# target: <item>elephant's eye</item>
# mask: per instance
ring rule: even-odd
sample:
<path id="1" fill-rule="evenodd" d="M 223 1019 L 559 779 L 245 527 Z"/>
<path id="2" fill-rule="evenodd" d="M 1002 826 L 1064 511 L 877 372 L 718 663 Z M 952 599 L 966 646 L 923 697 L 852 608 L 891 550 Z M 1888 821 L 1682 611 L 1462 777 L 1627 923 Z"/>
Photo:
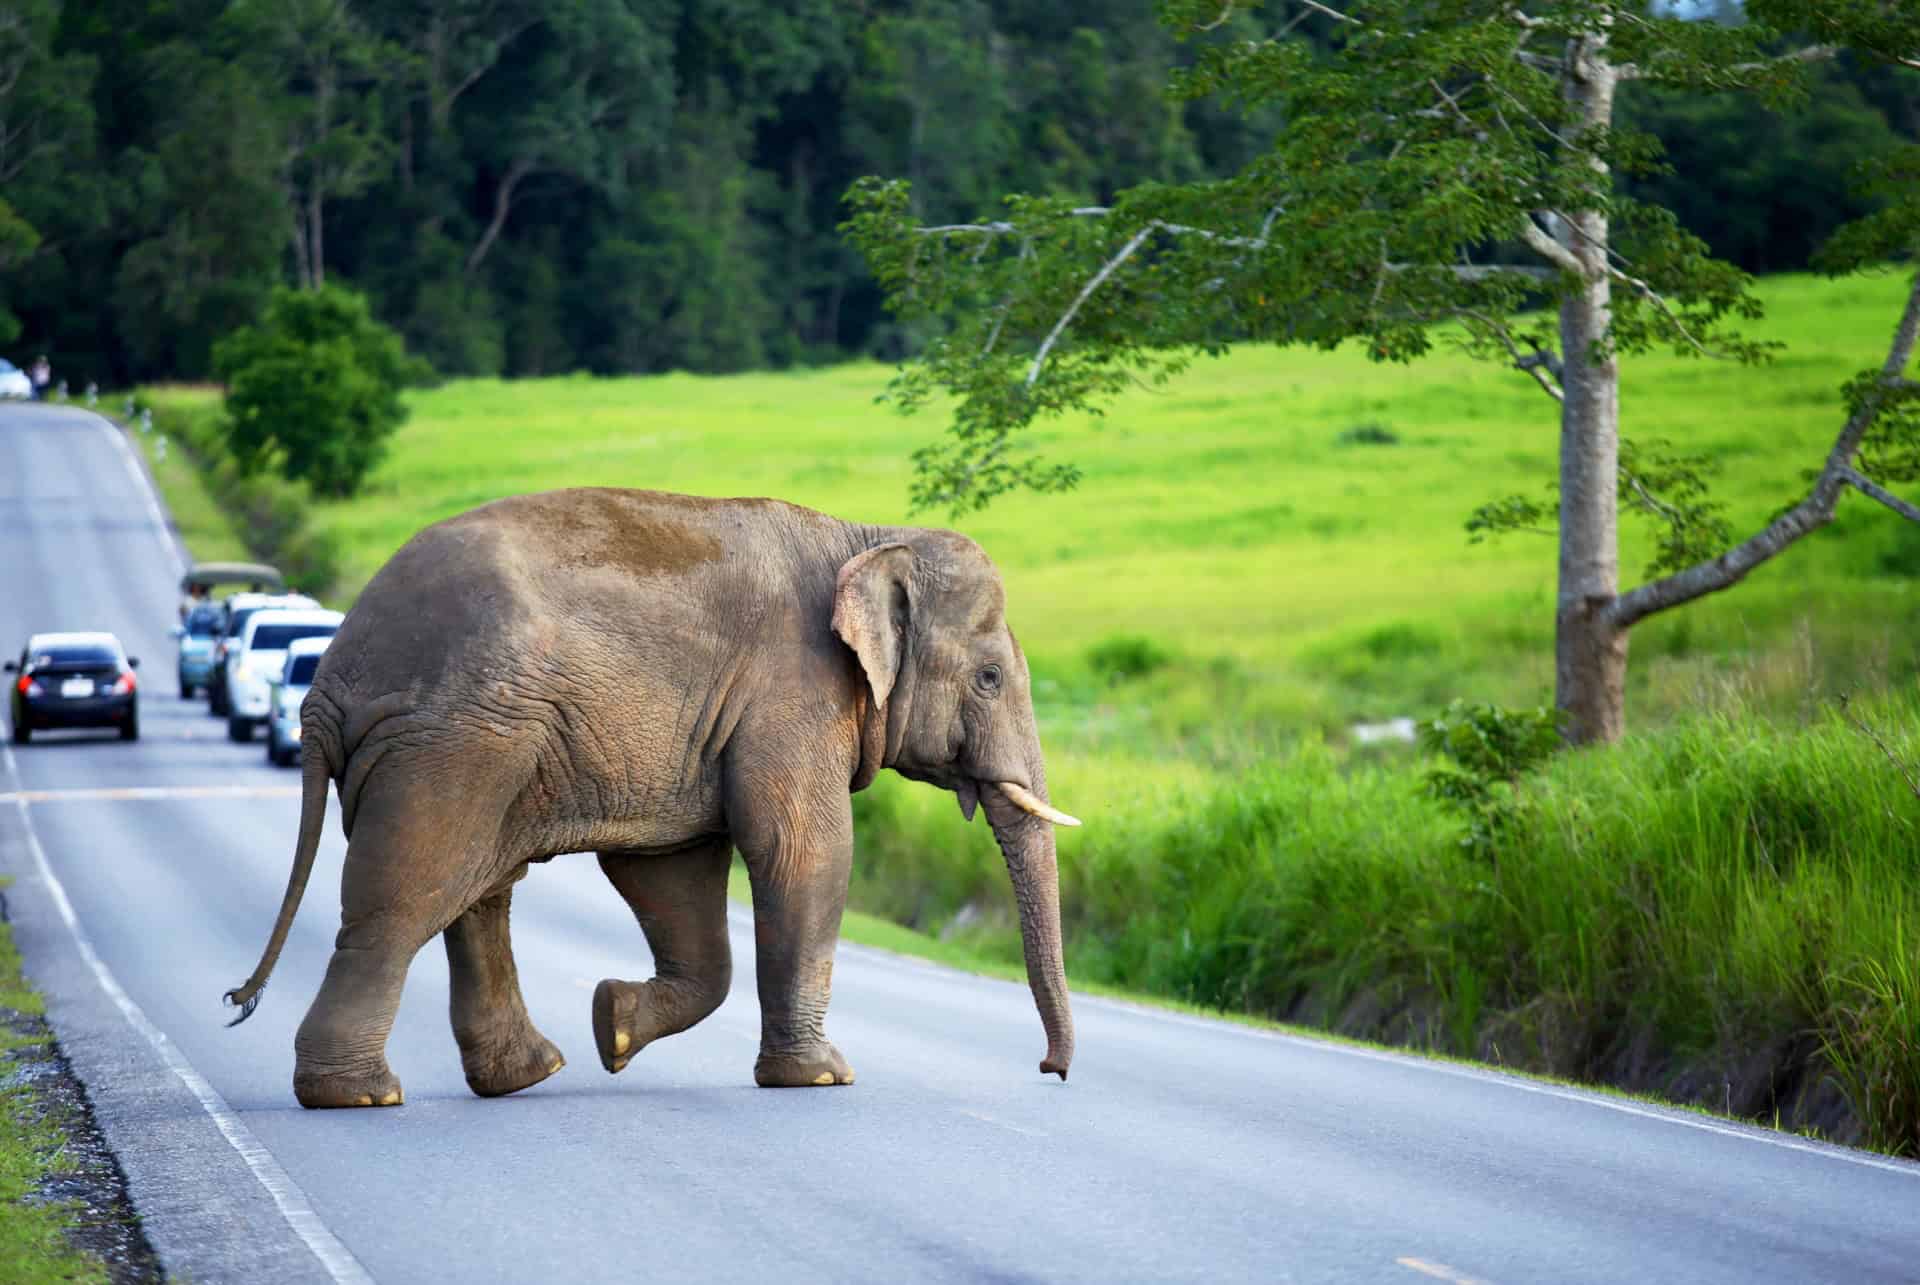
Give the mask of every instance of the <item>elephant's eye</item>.
<path id="1" fill-rule="evenodd" d="M 982 693 L 990 695 L 997 693 L 1000 688 L 1002 677 L 1000 667 L 993 664 L 989 664 L 981 669 L 976 676 L 976 685 Z"/>

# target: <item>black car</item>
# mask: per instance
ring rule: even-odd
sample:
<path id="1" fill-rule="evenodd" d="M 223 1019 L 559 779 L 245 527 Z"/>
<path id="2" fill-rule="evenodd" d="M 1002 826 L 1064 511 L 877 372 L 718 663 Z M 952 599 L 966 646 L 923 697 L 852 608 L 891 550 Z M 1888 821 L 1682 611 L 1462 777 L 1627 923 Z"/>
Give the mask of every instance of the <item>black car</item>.
<path id="1" fill-rule="evenodd" d="M 138 738 L 138 695 L 134 672 L 139 660 L 127 656 L 118 638 L 110 633 L 45 633 L 30 636 L 18 659 L 3 664 L 10 681 L 10 715 L 13 741 L 27 744 L 35 730 L 70 727 L 115 727 L 124 741 Z"/>

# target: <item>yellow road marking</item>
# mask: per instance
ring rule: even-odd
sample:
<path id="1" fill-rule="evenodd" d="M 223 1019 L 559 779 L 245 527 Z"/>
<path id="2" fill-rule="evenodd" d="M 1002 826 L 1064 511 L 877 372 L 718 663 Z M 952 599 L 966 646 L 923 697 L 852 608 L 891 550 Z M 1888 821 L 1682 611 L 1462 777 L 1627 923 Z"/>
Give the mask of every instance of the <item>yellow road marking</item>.
<path id="1" fill-rule="evenodd" d="M 1445 1265 L 1410 1257 L 1401 1257 L 1396 1259 L 1397 1264 L 1416 1272 L 1448 1282 L 1452 1285 L 1487 1285 L 1487 1283 L 1477 1278 L 1470 1277 Z"/>
<path id="2" fill-rule="evenodd" d="M 33 790 L 0 792 L 0 804 L 13 803 L 27 804 L 94 801 L 134 801 L 215 798 L 298 798 L 302 792 L 299 786 L 192 786 Z"/>

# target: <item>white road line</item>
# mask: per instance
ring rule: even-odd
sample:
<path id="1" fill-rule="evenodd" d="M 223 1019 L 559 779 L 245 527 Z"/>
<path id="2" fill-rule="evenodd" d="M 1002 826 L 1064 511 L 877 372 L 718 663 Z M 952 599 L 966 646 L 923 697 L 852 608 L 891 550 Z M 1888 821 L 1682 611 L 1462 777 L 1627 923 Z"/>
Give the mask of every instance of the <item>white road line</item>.
<path id="1" fill-rule="evenodd" d="M 1658 1108 L 1615 1099 L 1599 1093 L 1583 1091 L 1523 1078 L 1522 1073 L 1458 1064 L 1315 1038 L 1310 1036 L 1205 1019 L 1108 998 L 1074 995 L 1073 1003 L 1117 1009 L 1162 1021 L 1288 1043 L 1299 1048 L 1410 1068 L 1490 1084 L 1740 1140 L 1813 1155 L 1853 1165 L 1895 1173 L 1910 1178 L 1920 1178 L 1920 1164 L 1880 1157 L 1832 1144 L 1808 1141 L 1752 1126 L 1689 1117 L 1679 1108 Z"/>
<path id="2" fill-rule="evenodd" d="M 335 1282 L 356 1285 L 373 1281 L 352 1253 L 323 1223 L 299 1187 L 216 1090 L 119 985 L 86 936 L 35 829 L 29 803 L 54 803 L 71 799 L 210 799 L 216 797 L 299 797 L 299 786 L 180 786 L 150 789 L 23 789 L 11 747 L 0 746 L 14 790 L 0 797 L 16 806 L 27 831 L 27 847 L 86 963 L 109 998 L 187 1088 L 268 1193 L 282 1216 Z M 177 576 L 185 576 L 188 559 L 160 506 L 156 491 L 121 428 L 102 415 L 94 415 L 146 504 L 146 515 Z"/>
<path id="3" fill-rule="evenodd" d="M 1013 1125 L 986 1114 L 962 1108 L 956 1108 L 959 1114 L 1010 1131 L 1032 1137 L 1044 1137 L 1049 1136 L 1043 1132 Z"/>
<path id="4" fill-rule="evenodd" d="M 175 580 L 185 575 L 188 559 L 173 530 L 167 524 L 155 490 L 146 472 L 135 457 L 132 445 L 127 441 L 125 431 L 104 416 L 88 412 L 105 431 L 119 452 L 136 488 L 141 494 L 153 525 L 174 566 Z"/>
<path id="5" fill-rule="evenodd" d="M 29 850 L 62 918 L 100 986 L 125 1017 L 195 1097 L 271 1197 L 294 1233 L 305 1243 L 334 1281 L 347 1285 L 371 1285 L 372 1279 L 347 1247 L 328 1230 L 297 1185 L 209 1083 L 122 988 L 92 946 L 59 879 L 52 871 L 21 790 L 12 795 L 25 828 Z M 0 744 L 8 778 L 20 780 L 11 747 Z"/>
<path id="6" fill-rule="evenodd" d="M 0 792 L 0 803 L 38 804 L 72 802 L 131 801 L 222 798 L 298 798 L 302 792 L 300 786 L 184 786 L 51 789 Z"/>
<path id="7" fill-rule="evenodd" d="M 1753 1143 L 1808 1154 L 1848 1164 L 1894 1173 L 1909 1178 L 1920 1178 L 1920 1163 L 1878 1156 L 1830 1143 L 1810 1141 L 1757 1126 L 1692 1117 L 1679 1107 L 1656 1107 L 1613 1098 L 1597 1091 L 1575 1089 L 1527 1078 L 1524 1072 L 1453 1063 L 1411 1053 L 1369 1048 L 1311 1035 L 1197 1016 L 1141 1003 L 1073 991 L 1070 996 L 1075 1007 L 1112 1010 L 1171 1024 L 1253 1039 L 1278 1042 L 1331 1056 L 1354 1058 L 1488 1084 Z M 842 941 L 836 949 L 872 962 L 1018 987 L 1019 982 L 984 974 L 972 973 L 884 948 Z M 747 931 L 753 927 L 750 911 L 730 903 L 729 921 Z"/>
<path id="8" fill-rule="evenodd" d="M 1435 1263 L 1409 1256 L 1403 1256 L 1395 1260 L 1398 1265 L 1419 1273 L 1448 1282 L 1452 1285 L 1487 1285 L 1481 1280 L 1467 1276 L 1444 1264 Z"/>

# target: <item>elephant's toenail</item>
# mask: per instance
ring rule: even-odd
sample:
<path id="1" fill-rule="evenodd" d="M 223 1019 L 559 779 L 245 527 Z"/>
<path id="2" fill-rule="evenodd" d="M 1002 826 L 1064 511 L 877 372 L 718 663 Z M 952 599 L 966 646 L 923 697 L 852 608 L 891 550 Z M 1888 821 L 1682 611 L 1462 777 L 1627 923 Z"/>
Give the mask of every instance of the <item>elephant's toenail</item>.
<path id="1" fill-rule="evenodd" d="M 816 1086 L 829 1086 L 835 1084 L 835 1076 L 831 1071 L 823 1072 L 811 1082 Z"/>
<path id="2" fill-rule="evenodd" d="M 380 1105 L 385 1106 L 392 1106 L 401 1104 L 402 1100 L 402 1094 L 398 1089 L 391 1091 L 381 1098 Z"/>
<path id="3" fill-rule="evenodd" d="M 625 1069 L 629 1062 L 628 1058 L 618 1058 L 612 1063 L 611 1070 L 613 1073 L 617 1073 Z"/>
<path id="4" fill-rule="evenodd" d="M 564 1058 L 556 1058 L 547 1069 L 548 1074 L 556 1073 L 564 1067 L 565 1063 Z"/>
<path id="5" fill-rule="evenodd" d="M 631 1046 L 630 1036 L 624 1030 L 615 1034 L 613 1041 L 613 1050 L 616 1055 L 625 1054 Z"/>
<path id="6" fill-rule="evenodd" d="M 363 1095 L 357 1099 L 355 1106 L 370 1106 L 374 1104 L 370 1095 Z"/>

